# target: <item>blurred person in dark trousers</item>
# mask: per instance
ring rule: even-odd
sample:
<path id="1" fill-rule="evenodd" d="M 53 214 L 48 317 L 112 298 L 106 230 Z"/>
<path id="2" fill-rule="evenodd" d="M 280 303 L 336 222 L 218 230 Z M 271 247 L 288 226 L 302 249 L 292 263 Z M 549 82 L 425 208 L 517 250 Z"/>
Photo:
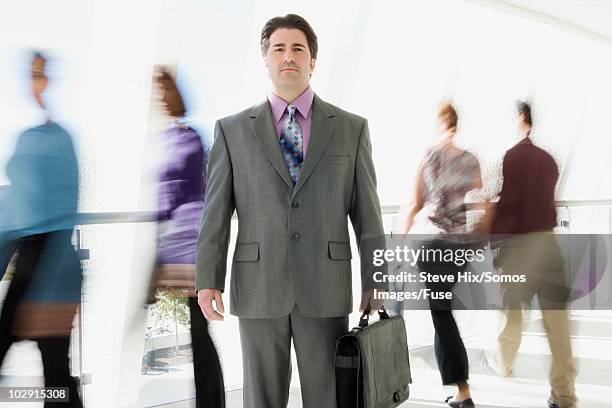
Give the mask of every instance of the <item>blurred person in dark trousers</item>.
<path id="1" fill-rule="evenodd" d="M 225 398 L 223 377 L 218 354 L 208 331 L 208 323 L 199 309 L 195 292 L 195 261 L 197 240 L 202 214 L 205 192 L 207 155 L 198 132 L 188 125 L 185 116 L 187 111 L 173 75 L 166 68 L 157 67 L 155 73 L 155 82 L 161 92 L 161 101 L 164 109 L 172 121 L 172 126 L 162 133 L 159 149 L 163 156 L 159 169 L 158 190 L 158 240 L 156 258 L 156 266 L 153 277 L 152 290 L 161 289 L 188 296 L 196 394 L 196 407 L 201 408 L 225 407 Z"/>
<path id="2" fill-rule="evenodd" d="M 466 222 L 465 197 L 469 191 L 482 187 L 482 183 L 479 162 L 473 154 L 456 146 L 454 139 L 457 131 L 458 121 L 458 114 L 451 103 L 441 103 L 438 113 L 438 120 L 441 127 L 442 139 L 439 143 L 427 151 L 417 173 L 413 202 L 406 219 L 403 232 L 408 233 L 412 228 L 415 216 L 425 207 L 428 211 L 427 220 L 431 234 L 437 238 L 422 243 L 427 250 L 456 250 L 470 247 Z M 430 305 L 435 334 L 434 343 L 436 359 L 444 385 L 457 384 L 458 393 L 445 399 L 450 407 L 469 408 L 474 407 L 468 382 L 469 368 L 467 353 L 452 311 L 452 300 L 437 301 L 431 300 Z M 419 270 L 431 275 L 453 275 L 456 282 L 457 274 L 463 270 L 453 263 L 418 261 Z M 454 284 L 445 283 L 438 285 L 427 285 L 432 290 L 450 292 Z"/>
<path id="3" fill-rule="evenodd" d="M 548 402 L 549 408 L 573 408 L 577 406 L 575 391 L 575 368 L 572 356 L 568 310 L 568 290 L 565 278 L 563 261 L 553 231 L 556 224 L 555 189 L 559 174 L 556 162 L 550 154 L 533 144 L 531 137 L 532 117 L 530 106 L 524 102 L 517 102 L 518 129 L 521 140 L 505 154 L 503 161 L 503 183 L 498 203 L 487 216 L 492 234 L 503 234 L 496 263 L 503 275 L 525 275 L 526 283 L 501 284 L 503 310 L 505 318 L 498 337 L 498 350 L 488 356 L 488 362 L 493 371 L 502 376 L 509 376 L 521 342 L 523 322 L 522 309 L 530 305 L 534 297 L 538 299 L 542 313 L 542 318 L 552 355 L 550 374 L 551 393 Z"/>
<path id="4" fill-rule="evenodd" d="M 83 407 L 78 393 L 76 380 L 70 376 L 69 360 L 68 356 L 72 323 L 81 299 L 82 272 L 79 260 L 71 241 L 77 211 L 79 178 L 77 159 L 71 136 L 49 117 L 44 98 L 49 80 L 47 76 L 48 58 L 37 52 L 31 60 L 31 81 L 34 98 L 47 117 L 46 122 L 23 132 L 18 139 L 14 154 L 9 161 L 6 170 L 10 183 L 2 202 L 0 217 L 0 247 L 4 248 L 0 261 L 3 275 L 6 269 L 6 265 L 16 249 L 15 269 L 5 298 L 0 316 L 0 365 L 13 342 L 23 339 L 30 339 L 36 342 L 41 352 L 46 387 L 68 387 L 68 402 L 45 402 L 45 407 Z"/>

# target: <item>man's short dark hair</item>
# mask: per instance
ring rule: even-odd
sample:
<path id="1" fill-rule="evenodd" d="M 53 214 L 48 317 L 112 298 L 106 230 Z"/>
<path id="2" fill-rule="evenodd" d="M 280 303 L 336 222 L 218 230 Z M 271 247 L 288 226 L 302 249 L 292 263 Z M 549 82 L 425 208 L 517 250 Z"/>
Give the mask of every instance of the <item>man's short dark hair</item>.
<path id="1" fill-rule="evenodd" d="M 262 53 L 265 57 L 270 45 L 269 40 L 272 34 L 279 28 L 296 29 L 300 30 L 305 34 L 312 59 L 316 59 L 318 50 L 318 43 L 316 34 L 308 22 L 300 16 L 295 14 L 286 14 L 288 15 L 275 17 L 266 22 L 262 30 L 260 42 Z"/>
<path id="2" fill-rule="evenodd" d="M 524 121 L 530 126 L 532 126 L 532 120 L 531 109 L 530 105 L 526 102 L 522 101 L 517 101 L 517 112 L 519 115 L 522 114 L 524 118 Z"/>

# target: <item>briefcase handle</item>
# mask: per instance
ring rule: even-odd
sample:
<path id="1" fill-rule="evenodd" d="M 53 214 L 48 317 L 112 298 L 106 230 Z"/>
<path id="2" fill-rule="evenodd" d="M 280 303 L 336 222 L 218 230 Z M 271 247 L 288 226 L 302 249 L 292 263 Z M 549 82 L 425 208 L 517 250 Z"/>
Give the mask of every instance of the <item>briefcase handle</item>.
<path id="1" fill-rule="evenodd" d="M 371 312 L 371 310 L 369 302 L 361 317 L 359 323 L 359 328 L 364 328 L 368 326 L 370 310 Z M 381 308 L 377 310 L 381 321 L 382 320 L 389 319 L 390 317 L 384 306 L 381 306 Z"/>

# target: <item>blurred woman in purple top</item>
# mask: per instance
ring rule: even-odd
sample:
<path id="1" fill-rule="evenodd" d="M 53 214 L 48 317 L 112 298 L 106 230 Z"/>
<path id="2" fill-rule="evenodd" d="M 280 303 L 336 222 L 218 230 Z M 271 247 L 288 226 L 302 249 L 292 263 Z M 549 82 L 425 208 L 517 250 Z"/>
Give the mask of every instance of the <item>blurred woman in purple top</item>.
<path id="1" fill-rule="evenodd" d="M 157 252 L 157 263 L 163 265 L 191 265 L 195 263 L 196 244 L 203 207 L 206 178 L 205 176 L 207 160 L 200 136 L 195 130 L 187 125 L 183 118 L 185 110 L 182 100 L 174 82 L 167 72 L 162 71 L 156 81 L 162 89 L 162 102 L 174 121 L 173 126 L 164 132 L 160 142 L 165 158 L 159 168 L 158 181 L 158 221 L 168 221 L 159 237 Z M 193 292 L 195 284 L 188 286 Z M 190 279 L 194 283 L 194 275 Z"/>
<path id="2" fill-rule="evenodd" d="M 195 266 L 196 244 L 203 208 L 206 178 L 207 155 L 199 135 L 195 130 L 187 125 L 184 118 L 186 110 L 183 100 L 172 75 L 165 68 L 156 68 L 155 81 L 161 91 L 161 101 L 167 113 L 173 120 L 173 126 L 163 133 L 160 147 L 165 157 L 159 169 L 158 210 L 157 217 L 159 222 L 155 270 L 152 284 L 153 290 L 161 288 L 181 293 L 189 297 L 190 325 L 192 344 L 197 407 L 225 407 L 224 384 L 219 358 L 213 342 L 208 332 L 208 325 L 197 303 L 195 288 Z"/>

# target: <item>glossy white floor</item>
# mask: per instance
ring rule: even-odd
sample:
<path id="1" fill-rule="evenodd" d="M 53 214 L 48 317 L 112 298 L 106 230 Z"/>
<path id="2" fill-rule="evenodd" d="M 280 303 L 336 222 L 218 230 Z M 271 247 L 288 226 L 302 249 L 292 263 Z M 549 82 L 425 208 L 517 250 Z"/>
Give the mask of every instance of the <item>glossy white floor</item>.
<path id="1" fill-rule="evenodd" d="M 466 336 L 465 343 L 469 355 L 473 396 L 479 407 L 518 407 L 522 408 L 545 407 L 549 388 L 547 379 L 550 356 L 548 345 L 537 313 L 533 313 L 530 321 L 525 327 L 523 340 L 516 363 L 514 376 L 510 378 L 500 378 L 490 373 L 480 362 L 482 351 L 494 347 L 494 332 Z M 612 317 L 596 317 L 604 313 L 582 312 L 575 312 L 572 317 L 573 328 L 572 343 L 578 367 L 577 388 L 580 408 L 596 408 L 611 406 L 612 388 Z M 411 350 L 411 360 L 414 384 L 412 385 L 410 401 L 401 407 L 444 407 L 440 400 L 453 392 L 453 388 L 446 388 L 441 385 L 431 346 L 427 345 Z M 242 408 L 242 393 L 238 390 L 227 393 L 227 408 Z M 299 387 L 291 388 L 289 408 L 301 407 Z M 162 406 L 170 408 L 195 408 L 193 401 L 183 401 Z M 494 322 L 488 321 L 482 326 L 490 326 Z M 478 312 L 491 316 L 488 312 Z M 413 337 L 421 337 L 418 332 Z"/>
<path id="2" fill-rule="evenodd" d="M 474 399 L 480 407 L 544 407 L 549 388 L 547 379 L 550 356 L 548 345 L 537 313 L 532 313 L 524 331 L 524 339 L 516 362 L 514 378 L 499 378 L 490 373 L 480 362 L 483 350 L 494 348 L 495 314 L 491 312 L 458 312 L 457 316 L 464 338 L 470 361 L 471 381 Z M 610 405 L 612 390 L 612 318 L 609 313 L 575 312 L 572 317 L 573 326 L 572 343 L 578 366 L 577 389 L 581 408 L 598 408 Z M 406 315 L 411 351 L 411 362 L 414 382 L 411 389 L 411 400 L 402 406 L 409 407 L 444 407 L 440 400 L 453 392 L 452 388 L 441 387 L 431 344 L 431 329 L 427 323 L 428 311 L 412 312 Z M 163 378 L 143 377 L 140 399 L 142 406 L 158 406 L 168 408 L 195 408 L 194 400 L 185 398 L 193 397 L 193 387 L 191 367 L 187 364 L 178 367 Z M 33 385 L 41 382 L 41 376 L 32 374 L 41 368 L 34 343 L 22 342 L 12 348 L 2 369 L 2 386 L 13 385 Z M 241 390 L 234 388 L 227 393 L 227 408 L 242 408 Z M 293 378 L 289 407 L 294 408 L 300 407 L 299 378 Z M 42 404 L 20 403 L 21 408 L 42 407 Z M 0 403 L 0 408 L 12 407 L 11 403 Z M 476 320 L 474 313 L 481 314 Z"/>

